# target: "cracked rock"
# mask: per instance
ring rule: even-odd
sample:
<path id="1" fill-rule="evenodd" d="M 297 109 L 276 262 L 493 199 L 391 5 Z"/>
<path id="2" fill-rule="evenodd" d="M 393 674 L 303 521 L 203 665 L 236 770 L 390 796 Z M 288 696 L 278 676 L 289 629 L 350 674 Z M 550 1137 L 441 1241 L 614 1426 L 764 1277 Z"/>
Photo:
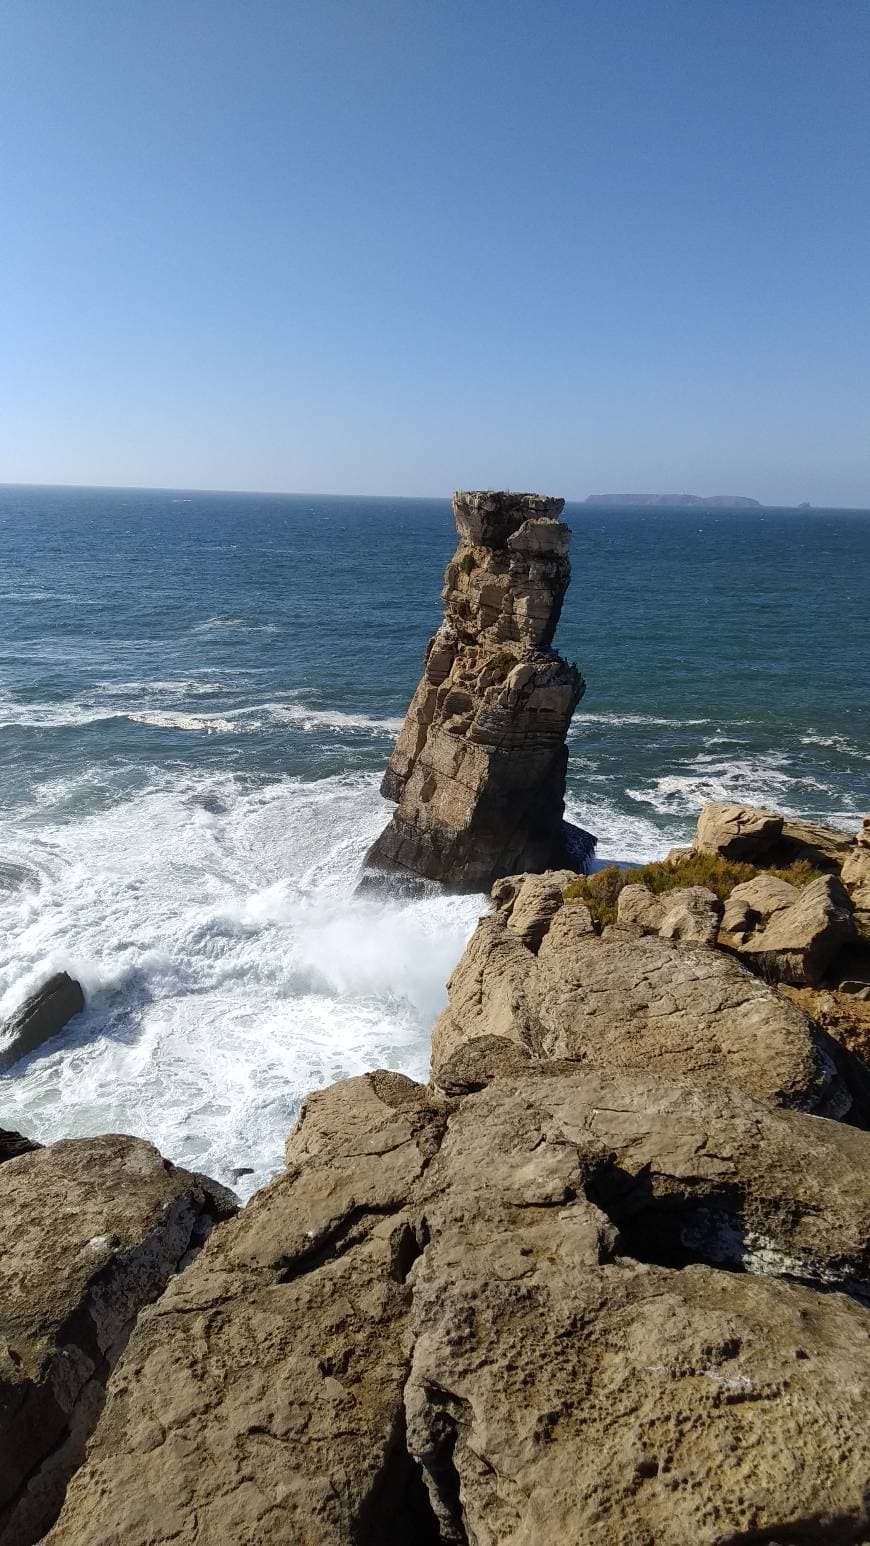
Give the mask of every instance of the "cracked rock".
<path id="1" fill-rule="evenodd" d="M 597 936 L 585 907 L 566 903 L 556 914 L 535 956 L 497 915 L 482 918 L 448 984 L 448 1005 L 433 1029 L 432 1074 L 437 1085 L 460 1049 L 481 1038 L 499 1037 L 523 1050 L 536 1064 L 555 1058 L 612 1074 L 654 1071 L 662 1080 L 681 1079 L 718 1088 L 735 1088 L 769 1103 L 865 1122 L 869 1112 L 867 1080 L 856 1060 L 836 1047 L 804 1013 L 722 951 L 612 927 Z"/>
<path id="2" fill-rule="evenodd" d="M 424 1183 L 428 1244 L 413 1272 L 413 1359 L 405 1392 L 409 1447 L 424 1469 L 443 1541 L 481 1546 L 552 1546 L 581 1541 L 587 1546 L 719 1546 L 727 1540 L 863 1540 L 870 1526 L 866 1477 L 870 1451 L 863 1392 L 870 1370 L 870 1315 L 843 1293 L 815 1291 L 865 1274 L 870 1138 L 854 1129 L 789 1112 L 773 1112 L 747 1098 L 629 1079 L 611 1080 L 552 1065 L 545 1071 L 495 1083 L 463 1101 Z M 726 1224 L 732 1249 L 742 1248 L 744 1272 L 720 1270 Z M 798 1261 L 813 1280 L 813 1288 L 787 1281 Z"/>
<path id="3" fill-rule="evenodd" d="M 799 985 L 817 985 L 841 949 L 855 939 L 855 928 L 850 898 L 840 880 L 833 876 L 825 875 L 801 888 L 789 888 L 795 894 L 787 903 L 781 890 L 762 903 L 757 895 L 761 888 L 757 881 L 736 889 L 744 895 L 735 902 L 735 893 L 728 899 L 733 912 L 750 888 L 754 888 L 749 914 L 740 920 L 746 932 L 735 946 L 746 960 L 770 980 Z M 768 893 L 772 892 L 773 877 L 765 877 Z M 761 911 L 772 903 L 768 912 Z"/>
<path id="4" fill-rule="evenodd" d="M 633 927 L 644 933 L 654 933 L 663 938 L 708 945 L 716 944 L 722 910 L 722 904 L 713 892 L 700 886 L 676 889 L 656 896 L 641 884 L 625 886 L 619 895 L 617 905 L 617 922 L 622 927 Z"/>
<path id="5" fill-rule="evenodd" d="M 438 1146 L 449 1107 L 400 1075 L 373 1073 L 310 1096 L 287 1147 L 288 1168 L 213 1236 L 197 1259 L 141 1317 L 111 1381 L 104 1413 L 50 1540 L 51 1546 L 259 1546 L 350 1546 L 350 1542 L 389 1546 L 436 1542 L 422 1482 L 404 1447 L 403 1391 L 410 1354 L 408 1273 L 420 1251 L 409 1201 Z"/>
<path id="6" fill-rule="evenodd" d="M 19 1153 L 0 1166 L 0 1543 L 4 1546 L 27 1546 L 40 1539 L 58 1511 L 69 1475 L 81 1459 L 85 1441 L 100 1412 L 106 1379 L 144 1305 L 158 1296 L 186 1254 L 202 1242 L 215 1220 L 232 1213 L 236 1201 L 221 1186 L 167 1164 L 152 1145 L 134 1138 L 113 1136 L 65 1141 Z"/>
<path id="7" fill-rule="evenodd" d="M 870 1136 L 854 1128 L 766 1105 L 743 1094 L 640 1075 L 613 1076 L 555 1061 L 503 1075 L 458 1102 L 383 1072 L 344 1082 L 311 1096 L 287 1145 L 288 1170 L 215 1234 L 194 1263 L 141 1318 L 110 1380 L 105 1410 L 49 1543 L 59 1546 L 409 1546 L 566 1546 L 722 1546 L 731 1540 L 863 1540 L 870 1529 L 866 1392 L 870 1371 L 870 1316 L 867 1312 Z"/>

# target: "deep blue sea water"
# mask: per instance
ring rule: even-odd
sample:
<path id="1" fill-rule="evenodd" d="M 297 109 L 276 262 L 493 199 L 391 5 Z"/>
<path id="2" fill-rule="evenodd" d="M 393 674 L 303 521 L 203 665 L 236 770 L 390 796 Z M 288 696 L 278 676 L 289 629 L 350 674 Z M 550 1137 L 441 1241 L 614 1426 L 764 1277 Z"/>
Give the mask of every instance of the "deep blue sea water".
<path id="1" fill-rule="evenodd" d="M 8 488 L 0 491 L 0 1017 L 53 968 L 68 967 L 85 982 L 89 1008 L 56 1042 L 0 1080 L 0 1121 L 44 1138 L 112 1129 L 143 1133 L 172 1157 L 225 1178 L 247 1166 L 246 1190 L 275 1167 L 301 1095 L 312 1085 L 381 1063 L 424 1074 L 431 1023 L 480 902 L 441 897 L 399 903 L 353 899 L 360 857 L 389 814 L 376 786 L 439 613 L 440 574 L 455 542 L 448 501 Z M 589 684 L 572 728 L 568 814 L 599 834 L 601 857 L 644 859 L 687 837 L 705 799 L 737 797 L 852 826 L 870 806 L 870 515 L 862 512 L 609 510 L 569 506 L 574 577 L 556 643 L 582 670 Z"/>

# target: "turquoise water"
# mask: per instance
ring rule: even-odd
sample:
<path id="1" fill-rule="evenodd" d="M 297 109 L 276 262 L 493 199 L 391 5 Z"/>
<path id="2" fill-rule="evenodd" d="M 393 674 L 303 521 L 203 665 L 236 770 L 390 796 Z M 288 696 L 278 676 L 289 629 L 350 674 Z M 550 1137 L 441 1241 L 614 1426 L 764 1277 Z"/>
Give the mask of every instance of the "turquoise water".
<path id="1" fill-rule="evenodd" d="M 0 1119 L 41 1137 L 118 1128 L 150 1136 L 171 1156 L 224 1176 L 248 1166 L 247 1188 L 279 1163 L 281 1143 L 305 1088 L 380 1062 L 425 1073 L 429 1028 L 480 902 L 441 897 L 398 903 L 353 900 L 360 856 L 389 813 L 376 785 L 439 614 L 440 576 L 455 539 L 446 501 L 0 488 L 0 1015 L 53 967 L 75 970 L 88 990 L 88 1010 L 54 1045 L 0 1080 Z M 703 800 L 734 796 L 853 826 L 870 803 L 870 516 L 862 512 L 601 510 L 569 505 L 574 575 L 556 645 L 580 665 L 589 684 L 570 737 L 569 815 L 599 834 L 601 857 L 645 859 L 687 836 Z"/>

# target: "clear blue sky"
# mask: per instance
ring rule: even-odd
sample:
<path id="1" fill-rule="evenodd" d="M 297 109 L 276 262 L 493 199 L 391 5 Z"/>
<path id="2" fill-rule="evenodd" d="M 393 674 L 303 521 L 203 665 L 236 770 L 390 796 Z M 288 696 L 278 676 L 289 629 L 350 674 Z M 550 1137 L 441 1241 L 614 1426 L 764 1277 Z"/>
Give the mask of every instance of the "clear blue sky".
<path id="1" fill-rule="evenodd" d="M 440 495 L 455 486 L 526 486 L 569 495 L 629 490 L 747 493 L 768 501 L 870 505 L 870 2 L 857 0 L 0 0 L 0 480 Z"/>

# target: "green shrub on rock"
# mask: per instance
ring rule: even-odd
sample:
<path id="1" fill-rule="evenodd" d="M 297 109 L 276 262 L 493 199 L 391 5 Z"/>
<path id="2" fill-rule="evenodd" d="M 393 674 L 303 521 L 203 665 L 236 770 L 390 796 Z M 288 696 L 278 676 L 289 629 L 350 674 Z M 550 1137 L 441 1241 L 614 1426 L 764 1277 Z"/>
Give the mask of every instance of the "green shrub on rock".
<path id="1" fill-rule="evenodd" d="M 658 860 L 636 868 L 622 868 L 612 865 L 590 875 L 579 877 L 565 888 L 563 895 L 566 902 L 582 902 L 588 907 L 594 921 L 599 928 L 615 922 L 619 894 L 626 885 L 642 885 L 655 895 L 692 886 L 704 886 L 724 902 L 736 886 L 752 879 L 760 873 L 772 874 L 799 888 L 816 879 L 821 872 L 804 859 L 784 868 L 765 870 L 748 863 L 724 859 L 714 854 L 691 852 L 673 863 Z"/>

